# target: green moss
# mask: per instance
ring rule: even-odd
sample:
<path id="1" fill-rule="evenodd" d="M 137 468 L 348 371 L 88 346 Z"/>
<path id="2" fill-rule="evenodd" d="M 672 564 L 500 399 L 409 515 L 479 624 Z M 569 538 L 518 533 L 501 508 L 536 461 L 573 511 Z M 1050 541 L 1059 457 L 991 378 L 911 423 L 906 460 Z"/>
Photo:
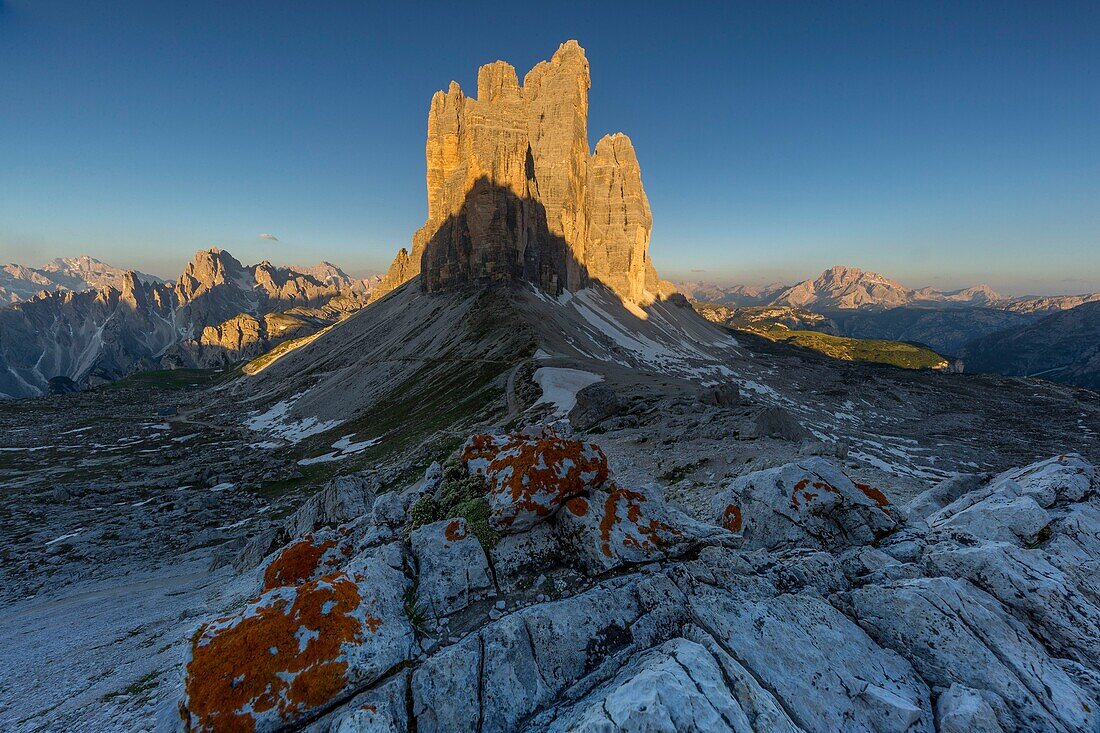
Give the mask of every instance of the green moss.
<path id="1" fill-rule="evenodd" d="M 462 518 L 466 521 L 469 531 L 475 535 L 485 549 L 492 549 L 500 540 L 500 535 L 489 523 L 490 508 L 485 496 L 486 490 L 484 477 L 480 474 L 469 475 L 466 469 L 459 460 L 453 459 L 444 464 L 442 481 L 436 495 L 424 496 L 411 507 L 413 529 L 445 519 Z"/>
<path id="2" fill-rule="evenodd" d="M 444 518 L 442 513 L 443 509 L 433 496 L 427 494 L 412 505 L 410 512 L 412 521 L 412 525 L 414 529 L 440 520 Z"/>
<path id="3" fill-rule="evenodd" d="M 470 532 L 474 534 L 486 550 L 492 550 L 499 542 L 502 536 L 491 525 L 489 520 L 490 514 L 490 508 L 487 500 L 483 496 L 463 502 L 453 509 L 453 515 L 465 519 Z"/>
<path id="4" fill-rule="evenodd" d="M 426 632 L 427 613 L 422 604 L 418 603 L 416 599 L 417 593 L 418 583 L 414 582 L 405 592 L 404 601 L 404 611 L 410 622 L 416 636 L 420 638 L 424 636 Z"/>
<path id="5" fill-rule="evenodd" d="M 676 483 L 680 481 L 707 462 L 707 458 L 703 457 L 696 461 L 681 465 L 674 466 L 663 473 L 659 477 L 660 480 L 670 483 Z"/>

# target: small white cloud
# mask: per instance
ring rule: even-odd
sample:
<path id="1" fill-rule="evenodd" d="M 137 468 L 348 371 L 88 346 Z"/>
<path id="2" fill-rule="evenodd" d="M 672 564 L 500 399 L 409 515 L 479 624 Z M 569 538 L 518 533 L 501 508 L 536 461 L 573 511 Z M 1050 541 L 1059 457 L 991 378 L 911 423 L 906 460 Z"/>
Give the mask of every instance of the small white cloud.
<path id="1" fill-rule="evenodd" d="M 258 237 L 273 241 L 280 241 L 275 235 L 268 233 L 260 233 Z"/>

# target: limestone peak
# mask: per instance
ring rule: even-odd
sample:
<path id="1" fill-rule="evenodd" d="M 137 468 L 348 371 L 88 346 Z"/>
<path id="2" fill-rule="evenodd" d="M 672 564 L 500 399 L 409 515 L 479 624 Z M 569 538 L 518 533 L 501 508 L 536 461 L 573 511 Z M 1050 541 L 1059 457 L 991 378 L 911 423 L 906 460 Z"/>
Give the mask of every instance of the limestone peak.
<path id="1" fill-rule="evenodd" d="M 579 289 L 596 280 L 610 286 L 622 299 L 640 303 L 656 292 L 657 277 L 647 258 L 652 219 L 633 145 L 622 132 L 606 136 L 589 151 L 587 122 L 590 75 L 585 51 L 574 39 L 561 44 L 549 61 L 542 61 L 527 73 L 521 86 L 514 66 L 500 60 L 479 68 L 477 98 L 466 97 L 456 82 L 432 98 L 427 124 L 426 171 L 429 219 L 414 236 L 411 251 L 401 250 L 376 292 L 379 296 L 421 273 L 421 286 L 430 291 L 448 289 L 475 282 L 527 280 L 552 293 Z"/>

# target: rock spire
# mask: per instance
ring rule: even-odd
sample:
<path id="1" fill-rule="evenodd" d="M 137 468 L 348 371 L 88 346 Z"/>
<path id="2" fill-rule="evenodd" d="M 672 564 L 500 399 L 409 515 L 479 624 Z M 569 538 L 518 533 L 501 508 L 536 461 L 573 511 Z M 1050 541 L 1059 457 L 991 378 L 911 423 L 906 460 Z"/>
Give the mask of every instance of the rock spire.
<path id="1" fill-rule="evenodd" d="M 435 292 L 469 283 L 525 279 L 552 293 L 576 289 L 600 280 L 629 302 L 641 303 L 658 290 L 657 276 L 647 256 L 653 218 L 641 182 L 640 166 L 629 138 L 620 133 L 602 138 L 590 154 L 587 133 L 589 64 L 578 42 L 568 40 L 549 60 L 535 65 L 520 84 L 514 67 L 500 60 L 479 69 L 477 98 L 467 97 L 456 82 L 433 96 L 429 113 L 426 149 L 428 220 L 413 237 L 411 252 L 401 249 L 376 292 L 376 298 L 421 273 L 423 289 Z"/>

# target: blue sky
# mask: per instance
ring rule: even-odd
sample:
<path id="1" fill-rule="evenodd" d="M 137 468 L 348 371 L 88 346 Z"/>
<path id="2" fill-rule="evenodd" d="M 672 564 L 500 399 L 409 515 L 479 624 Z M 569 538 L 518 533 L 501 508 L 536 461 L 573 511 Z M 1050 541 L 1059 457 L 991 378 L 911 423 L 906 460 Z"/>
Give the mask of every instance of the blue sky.
<path id="1" fill-rule="evenodd" d="M 0 260 L 39 264 L 53 256 L 83 254 L 173 277 L 196 249 L 216 244 L 246 261 L 311 262 L 324 258 L 357 272 L 382 270 L 425 218 L 423 139 L 430 96 L 453 78 L 473 93 L 478 65 L 502 57 L 524 72 L 571 37 L 585 46 L 592 68 L 589 130 L 592 143 L 605 132 L 626 131 L 635 143 L 654 214 L 653 258 L 662 276 L 728 282 L 794 281 L 838 263 L 878 270 L 914 286 L 958 287 L 983 281 L 1011 293 L 1100 291 L 1100 3 L 1047 2 L 685 3 L 499 3 L 203 2 L 0 0 Z M 277 234 L 278 244 L 257 237 L 261 231 Z"/>

